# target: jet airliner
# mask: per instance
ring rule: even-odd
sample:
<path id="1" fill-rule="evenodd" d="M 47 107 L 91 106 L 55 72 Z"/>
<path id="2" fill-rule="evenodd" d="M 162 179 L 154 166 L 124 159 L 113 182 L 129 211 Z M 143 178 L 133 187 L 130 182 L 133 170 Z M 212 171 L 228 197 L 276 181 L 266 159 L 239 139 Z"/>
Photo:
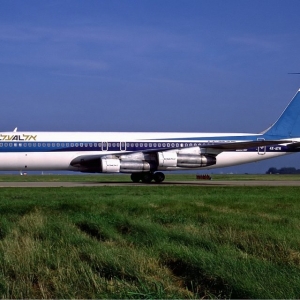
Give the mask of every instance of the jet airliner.
<path id="1" fill-rule="evenodd" d="M 300 89 L 296 94 L 276 122 L 270 127 L 261 133 L 256 134 L 234 133 L 174 133 L 166 132 L 162 133 L 154 132 L 20 132 L 16 129 L 11 132 L 0 132 L 0 170 L 7 171 L 31 171 L 62 170 L 92 173 L 130 173 L 132 182 L 140 182 L 149 183 L 153 181 L 159 183 L 165 180 L 164 171 L 203 169 L 210 169 L 229 166 L 258 161 L 298 152 L 300 151 Z"/>

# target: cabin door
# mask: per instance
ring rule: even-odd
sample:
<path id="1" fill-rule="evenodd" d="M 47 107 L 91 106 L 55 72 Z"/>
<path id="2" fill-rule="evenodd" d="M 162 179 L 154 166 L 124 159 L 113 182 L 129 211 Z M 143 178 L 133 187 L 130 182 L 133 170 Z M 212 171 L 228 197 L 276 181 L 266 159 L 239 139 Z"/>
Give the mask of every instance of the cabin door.
<path id="1" fill-rule="evenodd" d="M 126 143 L 124 142 L 120 142 L 120 151 L 126 151 Z"/>
<path id="2" fill-rule="evenodd" d="M 266 152 L 266 146 L 260 146 L 256 149 L 258 149 L 258 155 L 264 155 Z M 260 138 L 258 138 L 257 141 L 263 141 L 266 139 Z"/>

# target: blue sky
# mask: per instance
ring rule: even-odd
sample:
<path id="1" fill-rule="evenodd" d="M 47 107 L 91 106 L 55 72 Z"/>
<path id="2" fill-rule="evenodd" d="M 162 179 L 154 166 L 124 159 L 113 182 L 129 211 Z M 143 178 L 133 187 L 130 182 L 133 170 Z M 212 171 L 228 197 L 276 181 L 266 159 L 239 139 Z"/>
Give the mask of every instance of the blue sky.
<path id="1" fill-rule="evenodd" d="M 300 75 L 288 75 L 289 72 L 300 72 L 300 34 L 299 1 L 257 0 L 211 0 L 207 1 L 151 0 L 63 1 L 1 0 L 0 5 L 0 67 L 1 131 L 9 131 L 17 126 L 20 130 L 65 131 L 177 131 L 200 132 L 260 132 L 273 123 L 300 87 Z M 299 154 L 293 157 L 231 169 L 249 172 L 264 171 L 270 166 L 293 166 L 300 168 Z"/>

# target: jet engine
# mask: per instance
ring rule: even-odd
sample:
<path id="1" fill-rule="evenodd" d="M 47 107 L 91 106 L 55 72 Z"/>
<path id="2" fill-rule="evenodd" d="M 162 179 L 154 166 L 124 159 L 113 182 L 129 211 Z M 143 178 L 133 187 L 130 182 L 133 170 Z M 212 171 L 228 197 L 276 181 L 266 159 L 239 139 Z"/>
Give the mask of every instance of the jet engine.
<path id="1" fill-rule="evenodd" d="M 134 161 L 123 161 L 118 159 L 110 158 L 102 158 L 101 161 L 101 171 L 104 173 L 112 173 L 117 172 L 128 173 L 141 172 L 145 172 L 150 171 L 150 163 L 145 161 L 138 161 L 140 160 Z"/>
<path id="2" fill-rule="evenodd" d="M 166 151 L 164 152 L 158 152 L 157 154 L 158 162 L 158 166 L 161 167 L 173 167 L 192 168 L 196 168 L 210 166 L 216 164 L 216 158 L 213 156 L 206 155 L 200 154 L 178 153 L 174 151 Z"/>

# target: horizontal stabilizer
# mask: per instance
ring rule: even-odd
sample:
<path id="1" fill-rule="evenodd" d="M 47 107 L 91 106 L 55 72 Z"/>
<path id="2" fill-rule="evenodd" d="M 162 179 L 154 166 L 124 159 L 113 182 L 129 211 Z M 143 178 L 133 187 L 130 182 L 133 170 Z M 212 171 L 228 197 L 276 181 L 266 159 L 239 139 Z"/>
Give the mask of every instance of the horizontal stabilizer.
<path id="1" fill-rule="evenodd" d="M 290 143 L 292 141 L 284 140 L 263 140 L 261 141 L 253 141 L 239 142 L 225 143 L 213 145 L 201 146 L 201 148 L 207 148 L 218 149 L 224 151 L 231 151 L 235 150 L 246 149 L 255 147 L 268 146 L 282 144 Z"/>
<path id="2" fill-rule="evenodd" d="M 300 142 L 294 142 L 296 143 L 292 143 L 286 146 L 288 146 L 288 148 L 293 149 L 295 149 L 300 148 Z"/>

